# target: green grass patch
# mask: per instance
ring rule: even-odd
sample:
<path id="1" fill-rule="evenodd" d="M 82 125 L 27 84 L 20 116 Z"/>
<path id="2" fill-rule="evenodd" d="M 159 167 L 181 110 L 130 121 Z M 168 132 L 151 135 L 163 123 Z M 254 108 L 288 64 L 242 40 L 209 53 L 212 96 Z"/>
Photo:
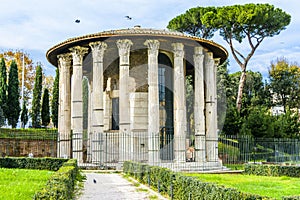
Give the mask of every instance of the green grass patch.
<path id="1" fill-rule="evenodd" d="M 0 200 L 20 199 L 24 200 L 31 199 L 35 193 L 35 192 L 44 187 L 47 181 L 54 172 L 45 170 L 18 169 L 14 169 L 0 168 Z"/>
<path id="2" fill-rule="evenodd" d="M 245 169 L 245 165 L 243 164 L 222 164 L 229 169 L 234 170 L 244 170 Z"/>
<path id="3" fill-rule="evenodd" d="M 299 189 L 300 187 L 300 179 L 296 178 L 283 176 L 284 177 L 277 177 L 257 176 L 253 175 L 231 174 L 190 174 L 187 176 L 193 176 L 199 179 L 204 182 L 208 182 L 215 183 L 219 185 L 223 185 L 229 188 L 235 188 L 242 192 L 253 194 L 257 194 L 262 196 L 266 196 L 274 198 L 279 199 L 284 196 L 296 196 L 300 195 Z"/>

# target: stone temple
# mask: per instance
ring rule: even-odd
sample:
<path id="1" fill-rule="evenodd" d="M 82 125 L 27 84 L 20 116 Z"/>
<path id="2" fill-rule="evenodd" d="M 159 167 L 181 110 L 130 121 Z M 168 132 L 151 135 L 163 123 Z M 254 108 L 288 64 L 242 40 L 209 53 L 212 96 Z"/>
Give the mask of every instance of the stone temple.
<path id="1" fill-rule="evenodd" d="M 103 166 L 109 165 L 119 167 L 127 160 L 143 162 L 153 165 L 168 167 L 175 170 L 196 170 L 218 168 L 222 166 L 218 158 L 217 107 L 216 73 L 218 65 L 227 59 L 228 54 L 225 48 L 218 44 L 204 39 L 166 30 L 145 29 L 138 26 L 134 28 L 106 31 L 69 39 L 54 46 L 46 52 L 48 61 L 59 69 L 59 114 L 58 129 L 59 133 L 58 150 L 58 157 L 72 157 L 77 159 L 80 165 Z M 193 92 L 189 92 L 186 85 L 188 77 Z M 84 79 L 87 84 L 88 92 L 83 87 Z"/>

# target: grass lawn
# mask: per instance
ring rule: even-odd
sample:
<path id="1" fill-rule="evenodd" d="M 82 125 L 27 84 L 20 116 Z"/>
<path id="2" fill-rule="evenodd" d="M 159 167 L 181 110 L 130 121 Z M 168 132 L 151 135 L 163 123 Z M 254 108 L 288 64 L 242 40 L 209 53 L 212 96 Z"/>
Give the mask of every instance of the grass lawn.
<path id="1" fill-rule="evenodd" d="M 42 170 L 18 169 L 12 169 L 0 168 L 0 200 L 15 200 L 20 199 L 24 200 L 28 199 L 32 199 L 33 195 L 46 184 L 46 182 L 49 178 L 54 172 L 50 171 Z"/>
<path id="2" fill-rule="evenodd" d="M 211 182 L 216 183 L 219 185 L 223 185 L 226 187 L 235 188 L 240 191 L 253 194 L 257 194 L 274 198 L 279 199 L 283 196 L 296 196 L 300 195 L 300 178 L 285 177 L 277 177 L 257 176 L 253 175 L 231 174 L 191 174 L 191 176 L 195 176 L 199 178 L 202 182 Z"/>

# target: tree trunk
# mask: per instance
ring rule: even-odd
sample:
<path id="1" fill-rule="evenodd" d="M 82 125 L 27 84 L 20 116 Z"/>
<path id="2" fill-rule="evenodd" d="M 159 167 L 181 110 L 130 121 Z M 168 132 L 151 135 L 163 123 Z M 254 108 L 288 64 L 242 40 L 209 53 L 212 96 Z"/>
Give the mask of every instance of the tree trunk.
<path id="1" fill-rule="evenodd" d="M 238 91 L 236 105 L 237 111 L 240 112 L 241 110 L 242 105 L 242 101 L 243 89 L 245 84 L 246 78 L 246 70 L 242 70 L 240 78 Z"/>

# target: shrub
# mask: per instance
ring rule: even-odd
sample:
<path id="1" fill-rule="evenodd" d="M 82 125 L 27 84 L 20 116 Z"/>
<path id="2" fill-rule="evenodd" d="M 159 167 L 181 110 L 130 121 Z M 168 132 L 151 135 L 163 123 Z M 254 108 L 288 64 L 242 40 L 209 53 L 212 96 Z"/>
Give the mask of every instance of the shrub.
<path id="1" fill-rule="evenodd" d="M 77 161 L 73 159 L 72 159 L 67 162 L 63 164 L 63 165 L 57 172 L 53 174 L 49 180 L 47 182 L 45 187 L 39 191 L 35 193 L 33 199 L 54 199 L 58 200 L 69 199 L 73 199 L 74 195 L 74 189 L 77 178 L 79 172 L 78 171 Z"/>
<path id="2" fill-rule="evenodd" d="M 6 157 L 4 158 L 0 158 L 0 167 L 7 168 L 13 168 L 30 169 L 49 170 L 54 171 L 58 170 L 64 163 L 68 161 L 67 159 L 55 158 L 38 158 L 18 157 Z"/>
<path id="3" fill-rule="evenodd" d="M 298 166 L 288 166 L 270 165 L 253 165 L 247 164 L 246 166 L 245 164 L 245 169 L 244 173 L 247 174 L 259 175 L 264 176 L 281 176 L 296 177 L 300 177 L 300 167 Z"/>
<path id="4" fill-rule="evenodd" d="M 201 181 L 195 177 L 189 177 L 179 173 L 175 173 L 168 169 L 160 167 L 137 163 L 126 161 L 123 166 L 123 171 L 127 174 L 136 178 L 145 184 L 149 184 L 153 188 L 159 190 L 163 194 L 168 194 L 171 198 L 178 199 L 205 199 L 209 200 L 220 199 L 231 199 L 235 200 L 242 199 L 252 200 L 259 199 L 272 199 L 270 198 L 252 194 L 242 193 L 232 188 L 228 188 L 211 183 L 206 183 Z"/>

